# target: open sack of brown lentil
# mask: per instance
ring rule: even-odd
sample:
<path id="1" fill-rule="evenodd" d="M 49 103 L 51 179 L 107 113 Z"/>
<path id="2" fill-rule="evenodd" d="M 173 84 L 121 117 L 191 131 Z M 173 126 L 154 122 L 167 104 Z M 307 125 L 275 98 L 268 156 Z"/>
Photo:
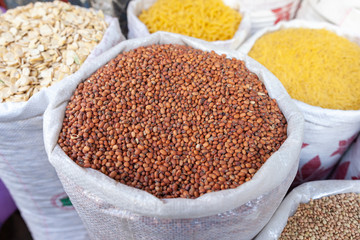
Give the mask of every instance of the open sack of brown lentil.
<path id="1" fill-rule="evenodd" d="M 85 228 L 63 189 L 54 169 L 48 161 L 44 146 L 43 135 L 43 114 L 48 104 L 50 91 L 59 87 L 64 83 L 73 81 L 72 75 L 80 66 L 87 68 L 90 59 L 94 58 L 123 39 L 117 20 L 84 8 L 78 8 L 62 2 L 37 3 L 10 10 L 0 17 L 1 24 L 0 31 L 0 177 L 9 190 L 29 229 L 34 239 L 87 239 Z"/>
<path id="2" fill-rule="evenodd" d="M 311 180 L 319 180 L 327 178 L 343 154 L 356 137 L 360 130 L 360 48 L 359 43 L 353 42 L 354 36 L 341 30 L 337 27 L 326 23 L 307 22 L 302 20 L 295 20 L 288 22 L 283 22 L 273 27 L 261 30 L 250 38 L 238 49 L 258 61 L 278 77 L 289 93 L 295 103 L 302 111 L 305 119 L 304 136 L 304 141 L 301 152 L 299 170 L 294 185 Z"/>
<path id="3" fill-rule="evenodd" d="M 266 240 L 307 239 L 360 239 L 360 180 L 324 180 L 322 181 L 316 181 L 305 183 L 297 187 L 288 194 L 269 222 L 261 232 L 257 235 L 256 240 Z"/>
<path id="4" fill-rule="evenodd" d="M 82 69 L 75 74 L 76 80 L 56 90 L 49 106 L 44 115 L 44 137 L 50 162 L 54 166 L 65 189 L 93 239 L 252 239 L 268 221 L 286 193 L 296 173 L 303 132 L 303 117 L 278 80 L 264 68 L 250 58 L 196 39 L 170 33 L 159 32 L 145 38 L 124 41 L 91 62 L 93 66 Z M 267 95 L 275 99 L 279 107 Z"/>
<path id="5" fill-rule="evenodd" d="M 145 37 L 157 31 L 164 31 L 181 34 L 188 36 L 195 37 L 210 42 L 215 45 L 235 49 L 244 41 L 250 32 L 251 24 L 249 16 L 239 7 L 239 1 L 233 0 L 176 0 L 172 1 L 160 0 L 135 0 L 130 2 L 127 10 L 128 26 L 129 32 L 127 37 L 131 38 Z"/>

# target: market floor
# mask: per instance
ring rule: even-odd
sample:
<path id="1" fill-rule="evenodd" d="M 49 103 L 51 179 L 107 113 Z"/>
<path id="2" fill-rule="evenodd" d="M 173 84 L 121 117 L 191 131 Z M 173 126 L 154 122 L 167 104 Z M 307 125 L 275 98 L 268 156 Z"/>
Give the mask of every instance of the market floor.
<path id="1" fill-rule="evenodd" d="M 20 211 L 17 211 L 11 215 L 0 228 L 0 239 L 7 240 L 32 240 L 31 234 L 30 233 L 26 225 L 19 212 Z"/>

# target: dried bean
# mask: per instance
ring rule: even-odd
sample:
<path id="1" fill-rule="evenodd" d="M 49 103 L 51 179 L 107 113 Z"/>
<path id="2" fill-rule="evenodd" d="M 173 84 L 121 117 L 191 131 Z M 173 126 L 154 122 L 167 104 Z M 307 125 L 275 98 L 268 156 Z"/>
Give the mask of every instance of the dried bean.
<path id="1" fill-rule="evenodd" d="M 78 86 L 68 105 L 58 143 L 70 158 L 83 168 L 85 157 L 92 168 L 99 170 L 122 183 L 144 190 L 160 198 L 195 198 L 209 192 L 225 189 L 235 188 L 252 178 L 256 172 L 264 163 L 281 145 L 285 141 L 287 124 L 275 100 L 270 98 L 265 87 L 255 74 L 251 73 L 240 60 L 227 58 L 214 52 L 207 52 L 180 45 L 154 45 L 146 47 L 142 47 L 120 54 Z M 92 113 L 90 117 L 79 109 L 75 106 L 80 106 Z M 75 139 L 71 138 L 74 128 L 79 137 Z M 219 68 L 213 68 L 215 63 L 221 64 Z"/>

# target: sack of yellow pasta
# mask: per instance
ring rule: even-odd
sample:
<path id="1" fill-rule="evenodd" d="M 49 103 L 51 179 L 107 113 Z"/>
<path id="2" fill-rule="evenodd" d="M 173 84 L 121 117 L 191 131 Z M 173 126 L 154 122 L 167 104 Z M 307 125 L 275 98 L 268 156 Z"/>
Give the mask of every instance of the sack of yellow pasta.
<path id="1" fill-rule="evenodd" d="M 250 20 L 246 13 L 240 11 L 239 1 L 231 0 L 174 0 L 170 1 L 166 0 L 135 0 L 130 2 L 127 10 L 128 26 L 129 30 L 128 37 L 133 38 L 144 37 L 158 31 L 163 31 L 181 34 L 211 42 L 216 45 L 224 47 L 228 47 L 234 49 L 238 48 L 248 35 L 250 31 Z"/>
<path id="2" fill-rule="evenodd" d="M 250 38 L 239 48 L 240 52 L 247 54 L 262 64 L 276 76 L 277 76 L 303 113 L 305 118 L 304 140 L 300 157 L 300 163 L 298 173 L 295 180 L 294 185 L 308 181 L 326 179 L 349 146 L 353 142 L 360 130 L 360 47 L 355 36 L 342 30 L 338 27 L 327 23 L 309 22 L 301 20 L 295 20 L 288 22 L 282 22 L 275 26 L 261 30 Z"/>

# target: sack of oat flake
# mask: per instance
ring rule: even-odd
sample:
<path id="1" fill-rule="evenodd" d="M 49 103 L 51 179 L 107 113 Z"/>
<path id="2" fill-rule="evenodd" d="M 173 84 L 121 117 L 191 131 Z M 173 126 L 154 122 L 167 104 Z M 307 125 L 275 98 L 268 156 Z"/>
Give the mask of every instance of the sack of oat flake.
<path id="1" fill-rule="evenodd" d="M 10 192 L 34 239 L 56 240 L 61 239 L 88 239 L 88 235 L 69 198 L 65 192 L 54 169 L 48 161 L 44 146 L 43 133 L 43 114 L 48 104 L 48 94 L 51 89 L 57 88 L 66 82 L 73 81 L 72 74 L 80 67 L 87 67 L 88 62 L 123 39 L 117 20 L 84 8 L 75 7 L 59 1 L 52 3 L 36 3 L 10 10 L 0 17 L 1 24 L 0 29 L 0 131 L 0 177 Z M 55 79 L 59 80 L 64 79 L 50 86 Z"/>

